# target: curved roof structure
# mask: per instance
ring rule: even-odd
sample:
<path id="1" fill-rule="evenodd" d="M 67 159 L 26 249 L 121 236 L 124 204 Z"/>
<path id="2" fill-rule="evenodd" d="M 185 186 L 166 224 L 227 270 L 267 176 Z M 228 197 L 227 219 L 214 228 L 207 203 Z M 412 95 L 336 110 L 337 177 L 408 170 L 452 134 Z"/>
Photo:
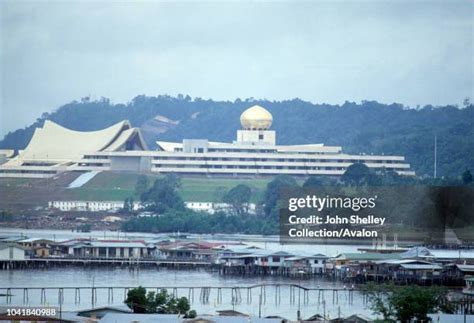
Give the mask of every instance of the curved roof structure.
<path id="1" fill-rule="evenodd" d="M 254 105 L 243 112 L 240 117 L 241 124 L 244 129 L 251 130 L 264 130 L 269 129 L 273 122 L 273 118 L 270 112 L 264 108 L 258 105 Z"/>
<path id="2" fill-rule="evenodd" d="M 137 137 L 138 146 L 142 149 L 146 149 L 146 145 L 137 128 L 131 128 L 129 121 L 123 121 L 102 130 L 85 132 L 75 131 L 61 126 L 51 121 L 46 120 L 42 128 L 37 128 L 34 133 L 28 145 L 19 156 L 20 159 L 27 160 L 73 161 L 81 158 L 84 154 L 106 150 L 111 151 L 116 151 L 122 149 L 127 142 L 132 138 Z"/>

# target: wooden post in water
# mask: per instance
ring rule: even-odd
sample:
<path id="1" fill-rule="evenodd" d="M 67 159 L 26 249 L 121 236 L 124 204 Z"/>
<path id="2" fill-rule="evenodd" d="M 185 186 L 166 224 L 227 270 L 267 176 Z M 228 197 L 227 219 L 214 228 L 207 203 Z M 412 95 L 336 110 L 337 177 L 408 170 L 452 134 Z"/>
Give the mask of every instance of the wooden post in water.
<path id="1" fill-rule="evenodd" d="M 75 288 L 75 304 L 80 304 L 80 288 Z"/>
<path id="2" fill-rule="evenodd" d="M 46 292 L 45 288 L 42 288 L 41 291 L 41 304 L 45 304 L 46 302 Z"/>
<path id="3" fill-rule="evenodd" d="M 26 304 L 27 304 L 29 300 L 28 293 L 28 288 L 24 288 L 23 291 L 23 303 Z"/>
<path id="4" fill-rule="evenodd" d="M 64 300 L 64 290 L 63 288 L 59 288 L 58 291 L 58 304 L 61 305 L 63 304 Z"/>

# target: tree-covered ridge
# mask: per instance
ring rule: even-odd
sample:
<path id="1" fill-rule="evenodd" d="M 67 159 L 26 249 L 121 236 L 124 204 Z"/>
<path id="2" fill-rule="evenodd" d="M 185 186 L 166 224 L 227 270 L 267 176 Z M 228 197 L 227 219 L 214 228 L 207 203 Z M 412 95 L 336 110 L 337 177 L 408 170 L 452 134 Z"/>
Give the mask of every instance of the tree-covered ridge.
<path id="1" fill-rule="evenodd" d="M 438 148 L 438 176 L 456 176 L 465 169 L 474 169 L 474 106 L 467 101 L 464 108 L 452 106 L 439 107 L 427 106 L 415 109 L 410 109 L 398 104 L 384 104 L 372 101 L 365 101 L 361 103 L 347 102 L 341 105 L 315 104 L 297 99 L 282 101 L 255 100 L 215 101 L 179 95 L 178 97 L 164 96 L 149 97 L 141 95 L 126 104 L 113 104 L 107 99 L 92 101 L 86 98 L 66 104 L 50 114 L 45 113 L 33 124 L 23 129 L 19 129 L 6 135 L 0 143 L 0 148 L 10 148 L 21 149 L 25 147 L 33 134 L 35 128 L 42 125 L 45 119 L 49 119 L 69 128 L 83 131 L 104 128 L 126 118 L 134 125 L 142 128 L 145 138 L 153 149 L 155 140 L 180 141 L 184 138 L 205 138 L 216 141 L 231 141 L 235 139 L 235 131 L 240 128 L 239 117 L 242 111 L 252 105 L 259 104 L 265 107 L 273 114 L 274 122 L 272 129 L 277 130 L 277 143 L 282 144 L 296 144 L 319 143 L 342 146 L 345 152 L 354 153 L 404 155 L 418 175 L 432 175 L 434 159 L 434 137 L 437 136 Z M 158 116 L 166 118 L 164 122 L 153 118 Z"/>

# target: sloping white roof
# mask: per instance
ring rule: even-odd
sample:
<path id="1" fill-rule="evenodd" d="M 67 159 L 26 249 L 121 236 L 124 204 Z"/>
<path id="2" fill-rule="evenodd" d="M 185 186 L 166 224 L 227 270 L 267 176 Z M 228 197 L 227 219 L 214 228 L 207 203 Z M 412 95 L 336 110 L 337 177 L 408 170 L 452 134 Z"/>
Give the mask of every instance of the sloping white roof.
<path id="1" fill-rule="evenodd" d="M 164 151 L 174 151 L 175 148 L 182 148 L 183 146 L 183 144 L 182 143 L 170 142 L 160 141 L 156 141 L 156 143 L 160 149 Z"/>
<path id="2" fill-rule="evenodd" d="M 431 262 L 422 260 L 414 259 L 388 259 L 390 260 L 386 260 L 376 261 L 376 264 L 389 264 L 396 265 L 415 264 L 431 264 Z"/>
<path id="3" fill-rule="evenodd" d="M 61 126 L 47 119 L 42 128 L 37 128 L 34 133 L 27 147 L 14 159 L 8 162 L 7 165 L 21 165 L 21 161 L 45 161 L 58 163 L 79 160 L 84 154 L 107 150 L 112 151 L 117 150 L 123 146 L 127 141 L 137 135 L 142 146 L 146 150 L 146 146 L 138 129 L 132 128 L 129 122 L 125 120 L 115 124 L 107 128 L 95 131 L 91 131 L 85 132 L 72 130 Z"/>
<path id="4" fill-rule="evenodd" d="M 465 265 L 457 264 L 456 267 L 460 270 L 464 272 L 474 272 L 474 265 Z"/>
<path id="5" fill-rule="evenodd" d="M 122 148 L 129 140 L 133 139 L 134 136 L 138 136 L 139 140 L 140 143 L 144 150 L 148 149 L 147 148 L 144 140 L 142 136 L 140 131 L 136 128 L 131 128 L 122 132 L 119 137 L 115 140 L 108 147 L 103 150 L 108 151 L 116 151 Z"/>
<path id="6" fill-rule="evenodd" d="M 408 270 L 440 270 L 443 268 L 439 265 L 435 264 L 402 264 L 401 267 Z"/>
<path id="7" fill-rule="evenodd" d="M 86 153 L 101 151 L 113 142 L 119 135 L 122 131 L 131 128 L 128 121 L 123 121 L 104 129 L 96 131 L 83 132 L 71 130 L 61 126 L 51 121 L 46 120 L 42 128 L 37 128 L 30 142 L 19 157 L 25 160 L 71 160 L 80 159 Z"/>
<path id="8" fill-rule="evenodd" d="M 53 240 L 41 238 L 26 238 L 28 239 L 24 239 L 16 242 L 21 243 L 27 243 L 40 241 L 43 242 L 45 241 L 50 242 L 54 242 Z"/>

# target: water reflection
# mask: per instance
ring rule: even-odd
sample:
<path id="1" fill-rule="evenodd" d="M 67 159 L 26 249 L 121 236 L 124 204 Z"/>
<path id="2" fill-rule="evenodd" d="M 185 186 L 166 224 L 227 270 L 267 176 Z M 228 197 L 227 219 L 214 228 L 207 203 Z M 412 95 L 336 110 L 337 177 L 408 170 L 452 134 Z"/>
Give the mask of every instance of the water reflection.
<path id="1" fill-rule="evenodd" d="M 245 287 L 260 284 L 283 284 L 277 294 L 277 287 L 273 286 L 266 287 L 264 291 L 258 288 L 252 289 L 250 293 L 250 302 L 247 289 L 240 289 L 238 295 L 230 289 L 222 289 L 220 296 L 217 289 L 211 289 L 208 297 L 207 304 L 202 302 L 200 289 L 194 288 L 192 295 L 190 289 L 178 288 L 175 292 L 180 296 L 191 297 L 192 307 L 202 314 L 213 314 L 217 310 L 232 309 L 257 316 L 259 315 L 259 295 L 264 293 L 261 309 L 262 316 L 277 315 L 287 318 L 295 319 L 297 310 L 301 308 L 302 317 L 308 317 L 316 313 L 323 314 L 324 310 L 331 317 L 356 313 L 369 315 L 371 311 L 367 309 L 360 292 L 354 291 L 352 301 L 347 291 L 341 291 L 334 297 L 331 291 L 327 291 L 322 295 L 315 290 L 310 290 L 305 297 L 303 292 L 296 291 L 292 299 L 289 284 L 298 284 L 307 288 L 344 288 L 342 283 L 329 281 L 321 278 L 305 279 L 292 279 L 280 277 L 247 277 L 221 276 L 216 273 L 203 270 L 172 270 L 162 269 L 158 270 L 144 269 L 137 271 L 131 271 L 127 269 L 93 269 L 73 268 L 58 268 L 46 270 L 34 270 L 0 271 L 0 293 L 6 293 L 5 287 L 116 287 L 133 286 L 200 287 L 204 286 L 217 287 Z M 74 289 L 65 289 L 63 310 L 85 309 L 93 307 L 91 289 L 81 290 L 79 303 Z M 95 307 L 110 305 L 123 305 L 124 289 L 115 289 L 111 300 L 109 289 L 98 289 Z M 28 291 L 28 305 L 41 305 L 41 289 Z M 58 305 L 58 290 L 46 290 L 46 304 L 53 306 Z M 14 290 L 11 300 L 11 304 L 22 305 L 24 301 L 23 290 Z M 6 297 L 0 297 L 0 304 L 6 305 L 7 301 Z M 169 292 L 174 293 L 171 288 Z"/>

